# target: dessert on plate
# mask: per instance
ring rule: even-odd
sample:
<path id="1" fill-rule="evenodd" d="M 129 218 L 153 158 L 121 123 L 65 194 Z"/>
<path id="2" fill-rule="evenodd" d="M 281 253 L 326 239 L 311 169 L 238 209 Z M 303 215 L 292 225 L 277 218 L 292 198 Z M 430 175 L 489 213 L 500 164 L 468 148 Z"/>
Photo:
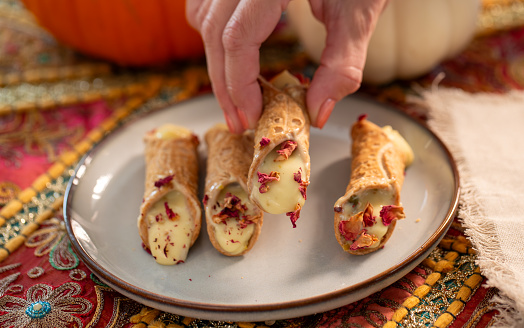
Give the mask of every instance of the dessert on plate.
<path id="1" fill-rule="evenodd" d="M 250 199 L 263 211 L 273 214 L 285 214 L 290 217 L 293 227 L 296 227 L 296 222 L 307 197 L 307 188 L 309 184 L 310 170 L 309 142 L 310 132 L 310 120 L 305 105 L 305 96 L 307 87 L 297 78 L 288 72 L 284 71 L 269 81 L 259 77 L 260 84 L 263 90 L 263 111 L 255 130 L 253 160 L 249 170 L 247 186 Z"/>
<path id="2" fill-rule="evenodd" d="M 351 176 L 345 194 L 337 200 L 334 206 L 334 227 L 336 239 L 346 252 L 357 255 L 367 254 L 376 251 L 384 246 L 393 232 L 397 221 L 406 217 L 400 201 L 400 193 L 404 178 L 405 168 L 411 164 L 414 157 L 412 149 L 402 136 L 389 125 L 382 128 L 367 120 L 366 115 L 362 115 L 353 125 L 351 131 L 352 144 L 351 151 Z"/>
<path id="3" fill-rule="evenodd" d="M 246 254 L 255 244 L 261 231 L 263 220 L 263 213 L 256 205 L 249 201 L 247 191 L 247 175 L 253 156 L 253 132 L 247 132 L 241 135 L 231 133 L 225 124 L 217 124 L 208 130 L 205 136 L 208 152 L 206 181 L 203 201 L 208 235 L 213 246 L 221 253 L 228 256 L 238 256 Z"/>
<path id="4" fill-rule="evenodd" d="M 145 249 L 150 251 L 157 263 L 164 265 L 172 265 L 182 263 L 186 260 L 190 248 L 194 243 L 199 235 L 201 226 L 201 207 L 197 196 L 198 182 L 198 158 L 197 149 L 199 142 L 197 137 L 187 128 L 170 124 L 166 124 L 147 132 L 144 137 L 146 171 L 144 196 L 138 219 L 138 230 Z"/>

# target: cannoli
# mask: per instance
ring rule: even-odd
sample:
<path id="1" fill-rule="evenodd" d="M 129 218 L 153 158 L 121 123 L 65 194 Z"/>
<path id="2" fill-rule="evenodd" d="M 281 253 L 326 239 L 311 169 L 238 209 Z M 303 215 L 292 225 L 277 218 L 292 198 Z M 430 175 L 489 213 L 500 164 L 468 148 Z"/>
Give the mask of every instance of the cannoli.
<path id="1" fill-rule="evenodd" d="M 285 214 L 290 217 L 293 227 L 296 227 L 296 223 L 306 199 L 306 193 L 310 175 L 310 159 L 309 152 L 310 120 L 305 105 L 305 95 L 307 87 L 288 72 L 284 71 L 269 82 L 261 78 L 259 80 L 263 90 L 263 111 L 255 131 L 254 155 L 248 176 L 248 190 L 251 201 L 264 211 L 273 214 Z"/>
<path id="2" fill-rule="evenodd" d="M 400 201 L 400 193 L 404 178 L 405 168 L 411 164 L 414 155 L 410 146 L 400 134 L 389 126 L 382 128 L 367 120 L 366 115 L 362 115 L 352 126 L 351 135 L 353 142 L 351 152 L 352 157 L 351 168 L 351 177 L 344 196 L 340 197 L 334 205 L 334 227 L 336 239 L 346 252 L 357 255 L 361 255 L 373 252 L 384 246 L 394 230 L 397 220 L 405 218 L 404 210 Z"/>
<path id="3" fill-rule="evenodd" d="M 203 202 L 205 211 L 208 235 L 213 246 L 221 253 L 228 256 L 240 256 L 248 252 L 255 244 L 261 231 L 263 220 L 263 212 L 255 205 L 249 201 L 247 193 L 247 174 L 253 157 L 253 133 L 247 132 L 242 135 L 230 133 L 226 125 L 222 124 L 217 124 L 208 131 L 205 136 L 208 151 L 206 183 Z"/>
<path id="4" fill-rule="evenodd" d="M 143 243 L 143 247 L 148 250 L 159 264 L 168 265 L 183 263 L 186 259 L 189 249 L 195 242 L 200 232 L 201 224 L 201 206 L 197 195 L 198 181 L 198 157 L 197 152 L 198 138 L 188 129 L 170 124 L 165 124 L 146 133 L 144 137 L 146 170 L 144 198 L 138 219 L 138 230 Z"/>

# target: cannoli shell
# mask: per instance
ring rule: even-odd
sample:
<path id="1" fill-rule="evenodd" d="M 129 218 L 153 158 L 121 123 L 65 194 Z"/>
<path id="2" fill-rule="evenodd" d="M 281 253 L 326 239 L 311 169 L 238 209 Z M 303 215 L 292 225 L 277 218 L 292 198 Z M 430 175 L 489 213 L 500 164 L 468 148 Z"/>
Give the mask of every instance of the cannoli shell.
<path id="1" fill-rule="evenodd" d="M 310 119 L 305 106 L 305 99 L 307 87 L 303 85 L 288 86 L 282 90 L 276 88 L 269 82 L 262 78 L 258 78 L 263 92 L 263 111 L 255 129 L 254 144 L 254 151 L 253 160 L 249 170 L 248 179 L 248 190 L 251 200 L 260 207 L 260 205 L 253 193 L 257 190 L 254 186 L 253 179 L 256 175 L 259 167 L 262 163 L 265 157 L 276 147 L 286 140 L 291 140 L 297 142 L 297 147 L 294 151 L 299 153 L 305 164 L 304 181 L 309 181 L 310 173 L 309 139 L 310 135 Z M 262 146 L 261 142 L 264 137 L 269 139 L 269 144 Z"/>
<path id="2" fill-rule="evenodd" d="M 346 189 L 345 195 L 338 199 L 334 206 L 342 207 L 353 195 L 357 195 L 366 190 L 375 189 L 389 190 L 393 195 L 394 204 L 387 204 L 400 206 L 400 193 L 404 178 L 405 162 L 405 154 L 401 151 L 381 128 L 368 120 L 362 118 L 353 124 L 351 131 L 351 136 L 353 141 L 351 151 L 352 159 L 350 180 Z M 387 242 L 394 230 L 397 220 L 393 220 L 389 226 L 387 232 L 382 238 L 378 247 L 372 248 L 364 248 L 356 250 L 346 249 L 348 253 L 359 255 L 370 253 L 379 249 Z M 341 246 L 348 243 L 340 233 L 338 228 L 340 221 L 340 215 L 335 215 L 334 225 L 336 238 Z"/>
<path id="3" fill-rule="evenodd" d="M 201 227 L 201 209 L 199 200 L 197 195 L 198 181 L 198 159 L 197 148 L 199 143 L 198 138 L 194 135 L 188 137 L 178 138 L 162 139 L 155 136 L 154 130 L 146 133 L 144 137 L 145 149 L 145 160 L 146 166 L 145 189 L 143 202 L 140 208 L 140 215 L 138 221 L 138 227 L 140 236 L 145 246 L 149 248 L 148 231 L 148 224 L 144 218 L 151 206 L 165 195 L 173 190 L 177 190 L 185 196 L 189 212 L 194 221 L 194 228 L 191 243 L 192 246 L 199 235 Z M 159 187 L 155 187 L 155 182 L 170 175 L 174 176 L 170 182 Z"/>
<path id="4" fill-rule="evenodd" d="M 230 133 L 226 125 L 222 124 L 217 124 L 208 131 L 205 136 L 208 152 L 207 169 L 207 173 L 205 185 L 205 196 L 207 200 L 204 206 L 205 210 L 207 226 L 207 231 L 212 245 L 221 253 L 228 256 L 233 256 L 233 255 L 222 249 L 216 239 L 212 219 L 212 207 L 217 201 L 221 190 L 226 186 L 233 183 L 237 183 L 247 192 L 247 174 L 253 158 L 253 144 L 254 140 L 252 131 L 241 135 Z M 249 241 L 247 248 L 242 252 L 234 256 L 244 255 L 252 248 L 258 239 L 263 223 L 263 213 L 257 206 L 252 207 L 258 213 L 251 218 L 255 227 L 253 234 Z"/>

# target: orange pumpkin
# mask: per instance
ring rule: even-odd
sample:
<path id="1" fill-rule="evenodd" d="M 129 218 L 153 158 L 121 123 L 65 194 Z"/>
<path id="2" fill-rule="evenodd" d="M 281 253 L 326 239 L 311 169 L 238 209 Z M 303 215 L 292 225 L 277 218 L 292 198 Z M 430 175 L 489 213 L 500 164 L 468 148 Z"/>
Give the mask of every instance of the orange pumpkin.
<path id="1" fill-rule="evenodd" d="M 83 53 L 122 65 L 131 66 L 141 66 L 161 64 L 173 60 L 185 59 L 203 56 L 204 52 L 202 40 L 198 32 L 187 23 L 185 16 L 185 0 L 180 0 L 22 0 L 28 10 L 32 12 L 41 26 L 47 30 L 59 41 Z"/>

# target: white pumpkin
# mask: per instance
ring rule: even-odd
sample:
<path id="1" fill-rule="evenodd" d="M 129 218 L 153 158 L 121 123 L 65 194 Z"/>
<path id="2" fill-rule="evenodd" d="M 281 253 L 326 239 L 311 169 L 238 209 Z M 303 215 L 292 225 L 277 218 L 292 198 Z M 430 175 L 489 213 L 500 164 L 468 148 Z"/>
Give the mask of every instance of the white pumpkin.
<path id="1" fill-rule="evenodd" d="M 390 0 L 379 20 L 370 41 L 363 76 L 364 83 L 379 84 L 390 82 L 395 79 L 411 79 L 427 73 L 437 64 L 446 59 L 458 54 L 471 40 L 475 32 L 481 0 Z M 296 31 L 297 35 L 311 59 L 318 63 L 325 44 L 326 31 L 323 25 L 313 16 L 308 0 L 294 0 L 289 3 L 287 14 L 291 27 Z"/>

